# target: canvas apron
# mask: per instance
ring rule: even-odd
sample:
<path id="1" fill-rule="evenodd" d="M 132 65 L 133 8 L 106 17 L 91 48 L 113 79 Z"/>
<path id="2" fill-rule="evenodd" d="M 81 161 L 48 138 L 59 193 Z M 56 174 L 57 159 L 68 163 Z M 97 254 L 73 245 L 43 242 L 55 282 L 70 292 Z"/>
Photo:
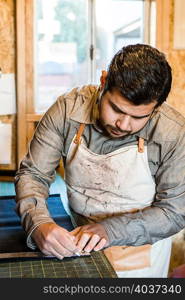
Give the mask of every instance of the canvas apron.
<path id="1" fill-rule="evenodd" d="M 147 148 L 144 144 L 144 140 L 140 138 L 139 145 L 132 145 L 119 149 L 107 154 L 101 155 L 94 153 L 86 147 L 83 141 L 82 135 L 85 125 L 81 124 L 79 129 L 72 142 L 69 149 L 66 161 L 65 174 L 65 179 L 67 186 L 69 204 L 72 209 L 79 218 L 77 221 L 78 225 L 90 222 L 96 222 L 108 217 L 122 214 L 126 212 L 133 212 L 151 205 L 153 201 L 155 193 L 155 185 L 149 168 L 147 154 Z M 167 277 L 169 262 L 171 251 L 171 239 L 167 238 L 159 241 L 152 245 L 132 246 L 115 246 L 107 248 L 104 252 L 117 273 L 118 277 Z"/>

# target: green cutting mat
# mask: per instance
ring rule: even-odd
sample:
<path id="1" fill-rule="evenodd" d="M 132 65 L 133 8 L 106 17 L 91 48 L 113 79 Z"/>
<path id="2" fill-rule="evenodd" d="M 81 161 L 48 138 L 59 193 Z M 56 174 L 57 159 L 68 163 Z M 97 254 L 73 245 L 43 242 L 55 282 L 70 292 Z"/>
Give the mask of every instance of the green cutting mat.
<path id="1" fill-rule="evenodd" d="M 113 278 L 117 277 L 115 272 L 105 256 L 101 251 L 92 253 L 90 256 L 86 256 L 75 258 L 65 258 L 64 260 L 60 261 L 56 259 L 46 259 L 32 260 L 28 260 L 9 262 L 0 262 L 0 278 L 55 278 Z"/>

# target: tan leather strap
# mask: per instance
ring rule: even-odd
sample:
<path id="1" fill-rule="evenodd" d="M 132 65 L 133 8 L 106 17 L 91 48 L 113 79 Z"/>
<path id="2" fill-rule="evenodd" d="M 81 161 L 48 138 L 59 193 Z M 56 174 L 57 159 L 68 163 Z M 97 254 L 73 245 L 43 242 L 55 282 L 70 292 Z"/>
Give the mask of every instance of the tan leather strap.
<path id="1" fill-rule="evenodd" d="M 76 135 L 75 140 L 74 138 L 74 142 L 75 144 L 79 144 L 80 143 L 80 139 L 83 133 L 85 126 L 85 124 L 83 123 L 81 123 Z M 139 136 L 138 147 L 138 152 L 143 153 L 144 151 L 144 139 L 140 137 Z"/>
<path id="2" fill-rule="evenodd" d="M 77 144 L 81 143 L 80 142 L 80 139 L 83 133 L 85 126 L 85 124 L 83 123 L 81 123 L 76 135 L 75 140 L 74 138 L 74 143 Z"/>
<path id="3" fill-rule="evenodd" d="M 144 151 L 144 139 L 140 137 L 139 136 L 138 147 L 138 152 L 143 153 Z"/>

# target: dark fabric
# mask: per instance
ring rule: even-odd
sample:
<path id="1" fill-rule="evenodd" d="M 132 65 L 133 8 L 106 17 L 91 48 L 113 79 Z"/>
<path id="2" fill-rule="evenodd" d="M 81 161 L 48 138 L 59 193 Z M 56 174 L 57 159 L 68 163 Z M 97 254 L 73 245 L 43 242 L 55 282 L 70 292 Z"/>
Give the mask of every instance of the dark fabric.
<path id="1" fill-rule="evenodd" d="M 15 211 L 15 196 L 1 196 L 0 199 L 0 253 L 9 253 L 30 251 L 26 244 L 26 234 L 23 229 L 20 222 L 20 218 L 18 216 Z M 57 224 L 61 226 L 70 231 L 74 228 L 72 224 L 69 216 L 66 212 L 62 203 L 61 198 L 59 194 L 53 194 L 55 195 L 50 195 L 47 201 L 48 208 L 51 215 Z"/>

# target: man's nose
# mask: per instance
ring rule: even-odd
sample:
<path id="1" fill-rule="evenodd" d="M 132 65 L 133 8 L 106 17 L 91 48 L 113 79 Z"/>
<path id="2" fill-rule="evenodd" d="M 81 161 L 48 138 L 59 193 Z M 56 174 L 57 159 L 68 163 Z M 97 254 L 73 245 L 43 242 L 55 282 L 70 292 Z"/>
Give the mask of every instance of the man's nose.
<path id="1" fill-rule="evenodd" d="M 116 121 L 116 127 L 119 129 L 117 130 L 124 131 L 131 131 L 131 117 L 129 115 L 125 115 L 121 117 Z"/>

